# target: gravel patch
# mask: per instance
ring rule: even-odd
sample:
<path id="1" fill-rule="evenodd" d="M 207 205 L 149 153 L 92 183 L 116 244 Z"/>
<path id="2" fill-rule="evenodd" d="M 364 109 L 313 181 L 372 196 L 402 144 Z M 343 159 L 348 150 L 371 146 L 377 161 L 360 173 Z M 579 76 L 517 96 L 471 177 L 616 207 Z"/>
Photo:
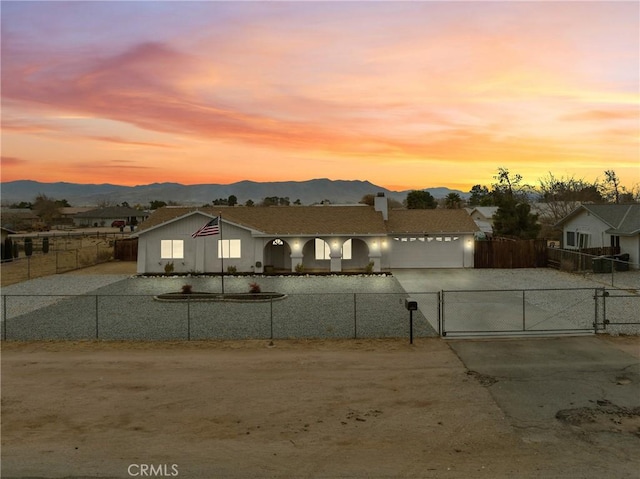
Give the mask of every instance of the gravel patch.
<path id="1" fill-rule="evenodd" d="M 239 276 L 224 278 L 225 293 L 249 292 L 249 283 L 258 282 L 263 292 L 286 293 L 286 299 L 264 303 L 240 303 L 208 302 L 170 303 L 153 300 L 155 295 L 180 291 L 183 285 L 190 284 L 194 291 L 222 292 L 221 277 L 194 276 L 155 277 L 120 275 L 58 275 L 28 281 L 3 288 L 2 333 L 9 340 L 69 339 L 146 340 L 326 338 L 409 338 L 409 315 L 403 304 L 408 295 L 396 278 L 390 275 L 334 276 Z M 471 285 L 446 283 L 447 271 L 441 271 L 444 283 L 424 286 L 418 296 L 420 311 L 414 312 L 414 336 L 437 336 L 438 295 L 427 291 L 477 289 L 490 290 L 557 288 L 598 288 L 604 285 L 590 275 L 579 275 L 545 269 L 522 270 L 466 270 Z M 591 292 L 527 292 L 527 302 L 539 311 L 541 328 L 548 318 L 565 316 L 567 305 L 577 310 L 577 322 L 592 321 L 594 305 Z M 637 322 L 640 298 L 636 289 L 614 290 L 608 289 L 612 296 L 624 293 L 625 297 L 607 297 L 607 318 L 612 322 Z M 606 327 L 609 334 L 640 334 L 640 325 L 612 325 Z M 618 274 L 630 285 L 640 276 L 636 271 Z M 504 303 L 517 303 L 519 299 L 508 297 Z M 425 271 L 425 279 L 435 274 Z"/>
<path id="2" fill-rule="evenodd" d="M 100 284 L 92 283 L 87 276 L 66 281 L 68 277 L 58 277 L 45 293 L 43 284 L 22 288 L 18 285 L 4 294 L 58 294 L 62 296 L 40 298 L 30 308 L 23 304 L 29 296 L 7 297 L 6 339 L 34 340 L 39 339 L 128 339 L 151 340 L 212 339 L 348 338 L 409 337 L 408 313 L 403 306 L 407 295 L 393 276 L 315 276 L 293 277 L 289 276 L 225 277 L 224 293 L 248 292 L 250 282 L 258 282 L 263 292 L 287 293 L 286 299 L 264 303 L 190 302 L 168 303 L 155 300 L 154 295 L 179 291 L 184 284 L 191 284 L 193 291 L 222 292 L 222 282 L 220 277 L 114 277 Z M 419 337 L 438 335 L 421 313 L 414 313 L 414 336 Z M 82 290 L 74 289 L 78 282 L 87 282 Z M 65 296 L 73 293 L 83 296 Z"/>

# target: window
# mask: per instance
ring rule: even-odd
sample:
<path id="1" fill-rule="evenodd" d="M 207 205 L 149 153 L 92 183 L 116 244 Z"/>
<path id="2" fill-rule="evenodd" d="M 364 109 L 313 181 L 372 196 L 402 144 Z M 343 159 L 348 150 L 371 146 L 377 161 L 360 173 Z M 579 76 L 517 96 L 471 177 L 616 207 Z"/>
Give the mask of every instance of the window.
<path id="1" fill-rule="evenodd" d="M 342 251 L 342 259 L 347 260 L 351 260 L 352 258 L 352 240 L 350 239 L 343 244 Z"/>
<path id="2" fill-rule="evenodd" d="M 184 246 L 183 240 L 161 240 L 161 259 L 184 259 Z"/>
<path id="3" fill-rule="evenodd" d="M 589 248 L 590 244 L 590 235 L 588 234 L 582 233 L 578 233 L 578 246 L 580 249 L 585 248 Z"/>
<path id="4" fill-rule="evenodd" d="M 315 238 L 315 260 L 330 260 L 330 248 L 327 242 L 319 238 Z"/>
<path id="5" fill-rule="evenodd" d="M 575 233 L 570 231 L 567 232 L 566 245 L 569 246 L 576 246 L 575 239 Z"/>
<path id="6" fill-rule="evenodd" d="M 228 239 L 226 240 L 218 240 L 218 258 L 241 258 L 241 239 Z"/>

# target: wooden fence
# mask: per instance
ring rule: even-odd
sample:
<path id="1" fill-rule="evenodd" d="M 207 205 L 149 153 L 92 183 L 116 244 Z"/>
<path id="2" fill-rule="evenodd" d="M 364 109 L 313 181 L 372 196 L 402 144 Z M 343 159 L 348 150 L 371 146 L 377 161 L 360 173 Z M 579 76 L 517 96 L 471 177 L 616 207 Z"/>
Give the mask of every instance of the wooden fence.
<path id="1" fill-rule="evenodd" d="M 137 261 L 138 245 L 138 238 L 129 238 L 125 239 L 116 240 L 114 246 L 114 259 L 125 261 Z"/>
<path id="2" fill-rule="evenodd" d="M 524 268 L 547 267 L 548 258 L 547 255 L 547 240 L 543 239 L 530 240 L 475 241 L 474 268 Z"/>

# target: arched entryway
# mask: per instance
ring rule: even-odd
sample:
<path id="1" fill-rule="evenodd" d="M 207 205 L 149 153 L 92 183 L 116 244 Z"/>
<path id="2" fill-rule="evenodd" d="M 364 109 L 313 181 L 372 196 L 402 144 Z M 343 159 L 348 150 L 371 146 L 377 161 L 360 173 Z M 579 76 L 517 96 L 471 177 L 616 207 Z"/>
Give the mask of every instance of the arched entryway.
<path id="1" fill-rule="evenodd" d="M 344 242 L 342 248 L 343 253 L 342 266 L 343 271 L 352 271 L 365 269 L 370 260 L 369 257 L 369 248 L 366 242 L 357 238 L 352 238 Z"/>
<path id="2" fill-rule="evenodd" d="M 268 241 L 264 248 L 264 262 L 265 266 L 272 266 L 274 270 L 278 270 L 291 271 L 291 249 L 287 242 L 279 238 L 273 238 Z"/>

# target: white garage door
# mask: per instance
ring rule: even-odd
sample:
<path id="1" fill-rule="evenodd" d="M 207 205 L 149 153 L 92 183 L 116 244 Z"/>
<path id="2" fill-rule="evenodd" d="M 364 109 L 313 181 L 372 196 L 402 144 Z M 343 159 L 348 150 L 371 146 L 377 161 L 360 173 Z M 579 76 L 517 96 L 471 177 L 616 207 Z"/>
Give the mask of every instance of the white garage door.
<path id="1" fill-rule="evenodd" d="M 392 268 L 452 268 L 463 267 L 464 244 L 462 236 L 435 236 L 431 237 L 397 237 L 391 238 L 390 243 L 391 248 L 390 255 L 390 263 Z"/>

